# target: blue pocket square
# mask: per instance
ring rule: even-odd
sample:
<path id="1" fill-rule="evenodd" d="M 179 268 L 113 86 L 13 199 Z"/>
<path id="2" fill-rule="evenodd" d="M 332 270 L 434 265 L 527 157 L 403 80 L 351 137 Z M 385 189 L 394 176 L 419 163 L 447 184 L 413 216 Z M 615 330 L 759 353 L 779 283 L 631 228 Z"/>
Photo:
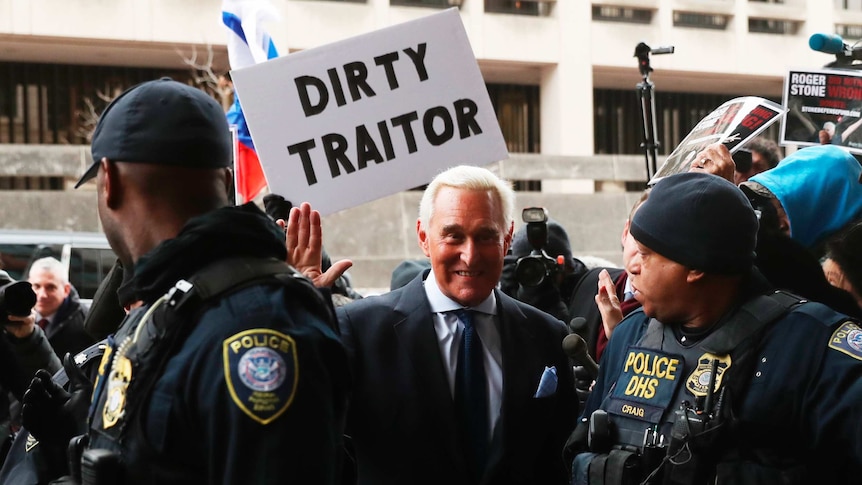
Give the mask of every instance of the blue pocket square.
<path id="1" fill-rule="evenodd" d="M 557 385 L 557 372 L 555 366 L 546 367 L 543 373 L 537 390 L 533 398 L 542 398 L 552 396 L 556 393 Z"/>

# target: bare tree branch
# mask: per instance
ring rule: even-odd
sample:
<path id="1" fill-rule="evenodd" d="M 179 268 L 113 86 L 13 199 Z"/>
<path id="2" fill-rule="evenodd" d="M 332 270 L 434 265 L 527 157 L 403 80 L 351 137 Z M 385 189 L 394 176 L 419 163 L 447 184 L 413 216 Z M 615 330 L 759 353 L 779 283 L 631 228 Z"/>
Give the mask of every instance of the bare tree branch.
<path id="1" fill-rule="evenodd" d="M 215 97 L 221 104 L 225 111 L 230 107 L 233 102 L 233 85 L 229 82 L 225 82 L 225 76 L 217 74 L 213 71 L 214 51 L 211 44 L 207 44 L 205 59 L 199 60 L 199 55 L 197 46 L 192 45 L 191 55 L 187 56 L 178 48 L 174 49 L 182 59 L 185 64 L 190 68 L 193 84 L 198 87 L 203 89 Z"/>
<path id="2" fill-rule="evenodd" d="M 75 113 L 78 123 L 75 131 L 75 135 L 85 139 L 89 144 L 92 140 L 92 136 L 99 119 L 100 113 L 91 97 L 85 96 L 82 100 L 85 106 L 83 110 L 76 110 Z M 120 93 L 115 92 L 112 96 L 100 90 L 96 90 L 96 97 L 107 105 Z"/>

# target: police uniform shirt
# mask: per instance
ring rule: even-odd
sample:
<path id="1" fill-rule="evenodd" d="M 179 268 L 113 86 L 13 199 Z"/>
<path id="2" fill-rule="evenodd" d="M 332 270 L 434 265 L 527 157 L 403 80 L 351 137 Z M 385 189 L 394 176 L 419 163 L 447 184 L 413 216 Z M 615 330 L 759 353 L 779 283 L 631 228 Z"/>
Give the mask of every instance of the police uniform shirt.
<path id="1" fill-rule="evenodd" d="M 829 469 L 831 476 L 842 477 L 856 476 L 862 463 L 862 443 L 858 435 L 862 386 L 858 385 L 862 369 L 862 329 L 858 323 L 820 304 L 806 303 L 792 310 L 772 325 L 764 335 L 758 348 L 745 393 L 736 403 L 740 407 L 738 417 L 745 425 L 738 428 L 740 442 L 752 449 L 768 449 L 784 454 L 787 458 Z M 636 344 L 646 330 L 649 319 L 641 310 L 636 310 L 615 329 L 614 338 L 601 360 L 602 371 L 586 404 L 584 416 L 589 416 L 597 408 L 604 408 L 624 367 L 630 347 Z M 689 366 L 681 373 L 682 385 L 699 380 L 697 364 L 692 371 Z"/>

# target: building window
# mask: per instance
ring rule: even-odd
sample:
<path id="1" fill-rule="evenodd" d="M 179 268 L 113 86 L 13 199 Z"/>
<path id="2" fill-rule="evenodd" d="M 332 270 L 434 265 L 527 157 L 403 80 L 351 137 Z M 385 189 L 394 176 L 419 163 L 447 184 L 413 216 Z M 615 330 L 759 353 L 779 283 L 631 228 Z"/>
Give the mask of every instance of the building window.
<path id="1" fill-rule="evenodd" d="M 397 6 L 408 6 L 431 7 L 440 7 L 445 8 L 458 5 L 460 2 L 457 0 L 390 0 L 390 5 Z"/>
<path id="2" fill-rule="evenodd" d="M 592 6 L 592 19 L 598 21 L 607 21 L 626 22 L 646 24 L 651 23 L 653 10 L 636 8 L 598 5 Z"/>
<path id="3" fill-rule="evenodd" d="M 540 115 L 539 106 L 539 86 L 519 85 L 488 84 L 487 89 L 509 152 L 518 153 L 540 153 L 539 124 Z"/>
<path id="4" fill-rule="evenodd" d="M 634 88 L 629 90 L 594 89 L 594 150 L 596 154 L 645 154 L 641 145 L 644 141 L 643 118 L 637 93 Z M 725 102 L 738 96 L 734 95 L 663 92 L 654 92 L 656 111 L 657 140 L 659 144 L 658 154 L 668 155 L 682 140 L 701 119 Z M 778 140 L 779 123 L 774 123 L 762 135 L 773 140 Z M 780 103 L 780 98 L 772 100 Z"/>
<path id="5" fill-rule="evenodd" d="M 182 82 L 189 82 L 191 75 L 190 71 L 159 69 L 101 66 L 84 66 L 6 62 L 0 62 L 0 143 L 35 144 L 88 144 L 90 135 L 101 112 L 110 100 L 128 87 L 141 82 L 167 76 Z"/>
<path id="6" fill-rule="evenodd" d="M 836 33 L 840 36 L 845 39 L 862 39 L 862 25 L 844 25 L 840 24 L 836 26 Z"/>
<path id="7" fill-rule="evenodd" d="M 514 191 L 519 192 L 542 192 L 542 180 L 513 180 L 512 183 Z"/>
<path id="8" fill-rule="evenodd" d="M 506 13 L 539 16 L 539 2 L 532 0 L 485 0 L 485 13 Z"/>
<path id="9" fill-rule="evenodd" d="M 837 9 L 855 11 L 862 11 L 862 0 L 835 0 L 835 6 Z"/>
<path id="10" fill-rule="evenodd" d="M 64 181 L 64 177 L 54 176 L 0 176 L 0 190 L 6 191 L 11 190 L 20 190 L 57 191 L 65 190 Z"/>
<path id="11" fill-rule="evenodd" d="M 678 11 L 674 11 L 673 16 L 673 22 L 675 27 L 689 27 L 711 29 L 722 30 L 726 29 L 729 18 L 727 15 L 715 14 L 709 14 L 690 12 Z"/>
<path id="12" fill-rule="evenodd" d="M 786 0 L 749 0 L 749 2 L 762 3 L 782 4 L 784 4 Z"/>
<path id="13" fill-rule="evenodd" d="M 795 35 L 798 29 L 798 22 L 793 21 L 769 19 L 757 18 L 749 18 L 749 32 L 754 33 L 783 34 L 781 35 Z"/>

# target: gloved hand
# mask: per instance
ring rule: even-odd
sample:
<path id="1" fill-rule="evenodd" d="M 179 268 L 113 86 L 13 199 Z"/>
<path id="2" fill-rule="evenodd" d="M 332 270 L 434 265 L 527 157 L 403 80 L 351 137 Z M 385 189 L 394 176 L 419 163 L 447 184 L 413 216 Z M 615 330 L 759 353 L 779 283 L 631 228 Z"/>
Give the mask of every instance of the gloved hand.
<path id="1" fill-rule="evenodd" d="M 87 432 L 86 421 L 93 386 L 85 374 L 74 362 L 70 354 L 66 353 L 63 360 L 64 370 L 69 379 L 68 391 L 53 381 L 51 376 L 46 370 L 38 370 L 23 397 L 22 416 L 23 425 L 40 442 L 56 444 L 66 446 L 71 438 Z"/>
<path id="2" fill-rule="evenodd" d="M 263 201 L 266 213 L 274 220 L 282 219 L 287 220 L 291 209 L 293 205 L 291 201 L 287 200 L 282 196 L 277 194 L 268 194 L 264 196 Z"/>
<path id="3" fill-rule="evenodd" d="M 575 365 L 573 369 L 576 393 L 579 401 L 579 411 L 583 410 L 586 401 L 590 394 L 594 380 L 584 366 Z"/>

